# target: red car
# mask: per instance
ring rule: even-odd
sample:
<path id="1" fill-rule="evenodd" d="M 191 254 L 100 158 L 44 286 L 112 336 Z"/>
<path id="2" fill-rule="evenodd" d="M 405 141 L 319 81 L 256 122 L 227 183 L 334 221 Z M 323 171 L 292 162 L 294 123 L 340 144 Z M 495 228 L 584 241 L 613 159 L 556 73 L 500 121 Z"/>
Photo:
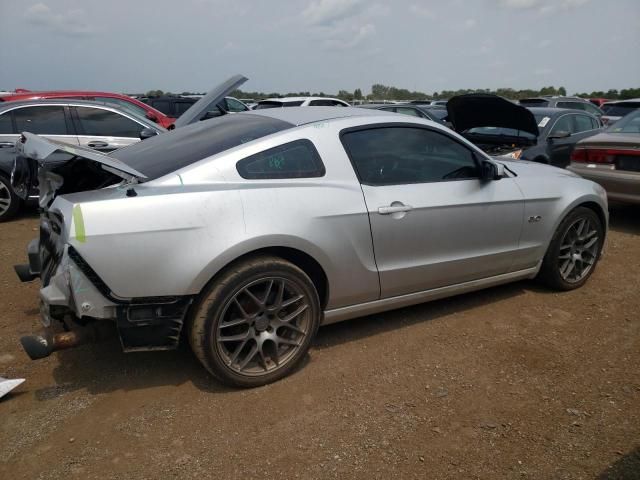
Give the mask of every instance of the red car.
<path id="1" fill-rule="evenodd" d="M 7 95 L 0 96 L 0 102 L 46 99 L 82 99 L 115 104 L 138 115 L 143 116 L 157 123 L 165 128 L 169 128 L 174 122 L 175 118 L 168 116 L 156 109 L 134 98 L 121 94 L 105 92 L 87 91 L 46 91 L 34 92 L 22 89 L 16 89 L 15 93 Z"/>

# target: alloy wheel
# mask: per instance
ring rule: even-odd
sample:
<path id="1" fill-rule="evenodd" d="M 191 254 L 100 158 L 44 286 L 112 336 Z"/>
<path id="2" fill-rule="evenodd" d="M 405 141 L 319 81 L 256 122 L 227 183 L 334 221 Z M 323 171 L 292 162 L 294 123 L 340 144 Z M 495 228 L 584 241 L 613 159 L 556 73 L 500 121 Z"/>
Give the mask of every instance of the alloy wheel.
<path id="1" fill-rule="evenodd" d="M 574 221 L 566 231 L 560 244 L 558 259 L 558 266 L 560 275 L 566 282 L 573 283 L 579 282 L 589 273 L 596 261 L 599 250 L 599 238 L 598 231 L 589 218 L 585 217 L 581 217 Z"/>
<path id="2" fill-rule="evenodd" d="M 5 182 L 0 181 L 0 216 L 4 215 L 8 211 L 11 206 L 11 200 L 12 202 L 11 193 L 8 187 L 3 183 Z"/>
<path id="3" fill-rule="evenodd" d="M 282 277 L 269 277 L 256 280 L 239 288 L 223 308 L 222 315 L 214 334 L 222 358 L 229 369 L 238 374 L 250 376 L 265 375 L 283 367 L 291 361 L 311 331 L 312 324 L 310 303 L 302 288 L 293 281 Z"/>

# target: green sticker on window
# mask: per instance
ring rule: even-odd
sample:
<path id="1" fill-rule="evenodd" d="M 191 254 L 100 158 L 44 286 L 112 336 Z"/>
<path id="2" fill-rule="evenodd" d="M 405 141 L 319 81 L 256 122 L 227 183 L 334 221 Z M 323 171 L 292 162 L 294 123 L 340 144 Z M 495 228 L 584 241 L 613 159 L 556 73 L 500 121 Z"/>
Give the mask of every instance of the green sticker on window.
<path id="1" fill-rule="evenodd" d="M 268 164 L 271 169 L 281 170 L 284 168 L 285 161 L 283 156 L 279 154 L 278 155 L 274 155 L 268 158 Z"/>

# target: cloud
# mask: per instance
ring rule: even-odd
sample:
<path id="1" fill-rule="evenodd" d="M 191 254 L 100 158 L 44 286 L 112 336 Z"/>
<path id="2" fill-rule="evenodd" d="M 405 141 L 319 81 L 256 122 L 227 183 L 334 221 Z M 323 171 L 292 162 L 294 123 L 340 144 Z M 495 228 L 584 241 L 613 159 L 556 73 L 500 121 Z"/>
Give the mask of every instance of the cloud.
<path id="1" fill-rule="evenodd" d="M 515 10 L 534 10 L 543 15 L 549 14 L 561 11 L 568 11 L 572 9 L 580 7 L 588 3 L 591 0 L 497 0 L 499 5 L 505 8 Z"/>
<path id="2" fill-rule="evenodd" d="M 430 9 L 427 7 L 423 5 L 414 4 L 409 7 L 410 12 L 421 17 L 422 17 L 430 19 L 435 19 L 436 17 L 435 13 Z"/>
<path id="3" fill-rule="evenodd" d="M 507 8 L 516 9 L 528 9 L 536 7 L 540 2 L 540 0 L 499 0 L 499 3 L 503 6 Z"/>
<path id="4" fill-rule="evenodd" d="M 538 76 L 548 76 L 552 74 L 553 72 L 554 71 L 550 68 L 546 67 L 535 69 L 533 73 Z"/>
<path id="5" fill-rule="evenodd" d="M 333 38 L 326 39 L 323 44 L 324 48 L 330 50 L 342 50 L 354 48 L 359 45 L 365 40 L 372 36 L 376 33 L 376 29 L 375 25 L 369 23 L 361 26 L 352 27 L 347 30 L 338 31 L 334 32 L 336 36 Z"/>
<path id="6" fill-rule="evenodd" d="M 81 9 L 76 9 L 70 10 L 64 13 L 54 13 L 45 3 L 38 3 L 31 6 L 25 11 L 24 16 L 27 23 L 46 28 L 55 33 L 68 36 L 86 36 L 98 33 L 99 29 L 89 22 L 85 11 Z"/>
<path id="7" fill-rule="evenodd" d="M 464 21 L 461 26 L 462 26 L 463 29 L 469 29 L 474 28 L 477 24 L 477 20 L 473 19 L 474 18 L 469 18 Z"/>
<path id="8" fill-rule="evenodd" d="M 353 16 L 359 12 L 361 6 L 366 2 L 363 0 L 316 0 L 309 3 L 307 7 L 302 13 L 302 17 L 309 25 L 326 26 Z"/>

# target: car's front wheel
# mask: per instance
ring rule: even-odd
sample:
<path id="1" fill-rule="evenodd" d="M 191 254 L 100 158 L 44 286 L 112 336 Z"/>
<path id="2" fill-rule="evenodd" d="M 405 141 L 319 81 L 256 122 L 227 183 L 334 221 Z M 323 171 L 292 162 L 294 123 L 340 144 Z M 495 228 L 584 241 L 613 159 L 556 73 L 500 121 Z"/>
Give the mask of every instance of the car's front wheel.
<path id="1" fill-rule="evenodd" d="M 21 200 L 14 192 L 7 177 L 0 174 L 0 222 L 6 221 L 14 217 L 20 208 Z"/>
<path id="2" fill-rule="evenodd" d="M 586 282 L 593 272 L 599 259 L 602 250 L 604 238 L 604 227 L 598 215 L 591 209 L 584 207 L 578 207 L 569 213 L 560 224 L 551 241 L 543 262 L 538 278 L 550 287 L 561 290 L 570 290 L 580 287 Z"/>
<path id="3" fill-rule="evenodd" d="M 205 290 L 193 308 L 189 327 L 189 340 L 194 353 L 206 368 L 217 378 L 228 385 L 243 387 L 256 387 L 278 380 L 292 371 L 306 355 L 320 322 L 321 310 L 317 292 L 311 280 L 301 269 L 282 259 L 275 257 L 260 256 L 241 261 L 222 272 Z"/>

